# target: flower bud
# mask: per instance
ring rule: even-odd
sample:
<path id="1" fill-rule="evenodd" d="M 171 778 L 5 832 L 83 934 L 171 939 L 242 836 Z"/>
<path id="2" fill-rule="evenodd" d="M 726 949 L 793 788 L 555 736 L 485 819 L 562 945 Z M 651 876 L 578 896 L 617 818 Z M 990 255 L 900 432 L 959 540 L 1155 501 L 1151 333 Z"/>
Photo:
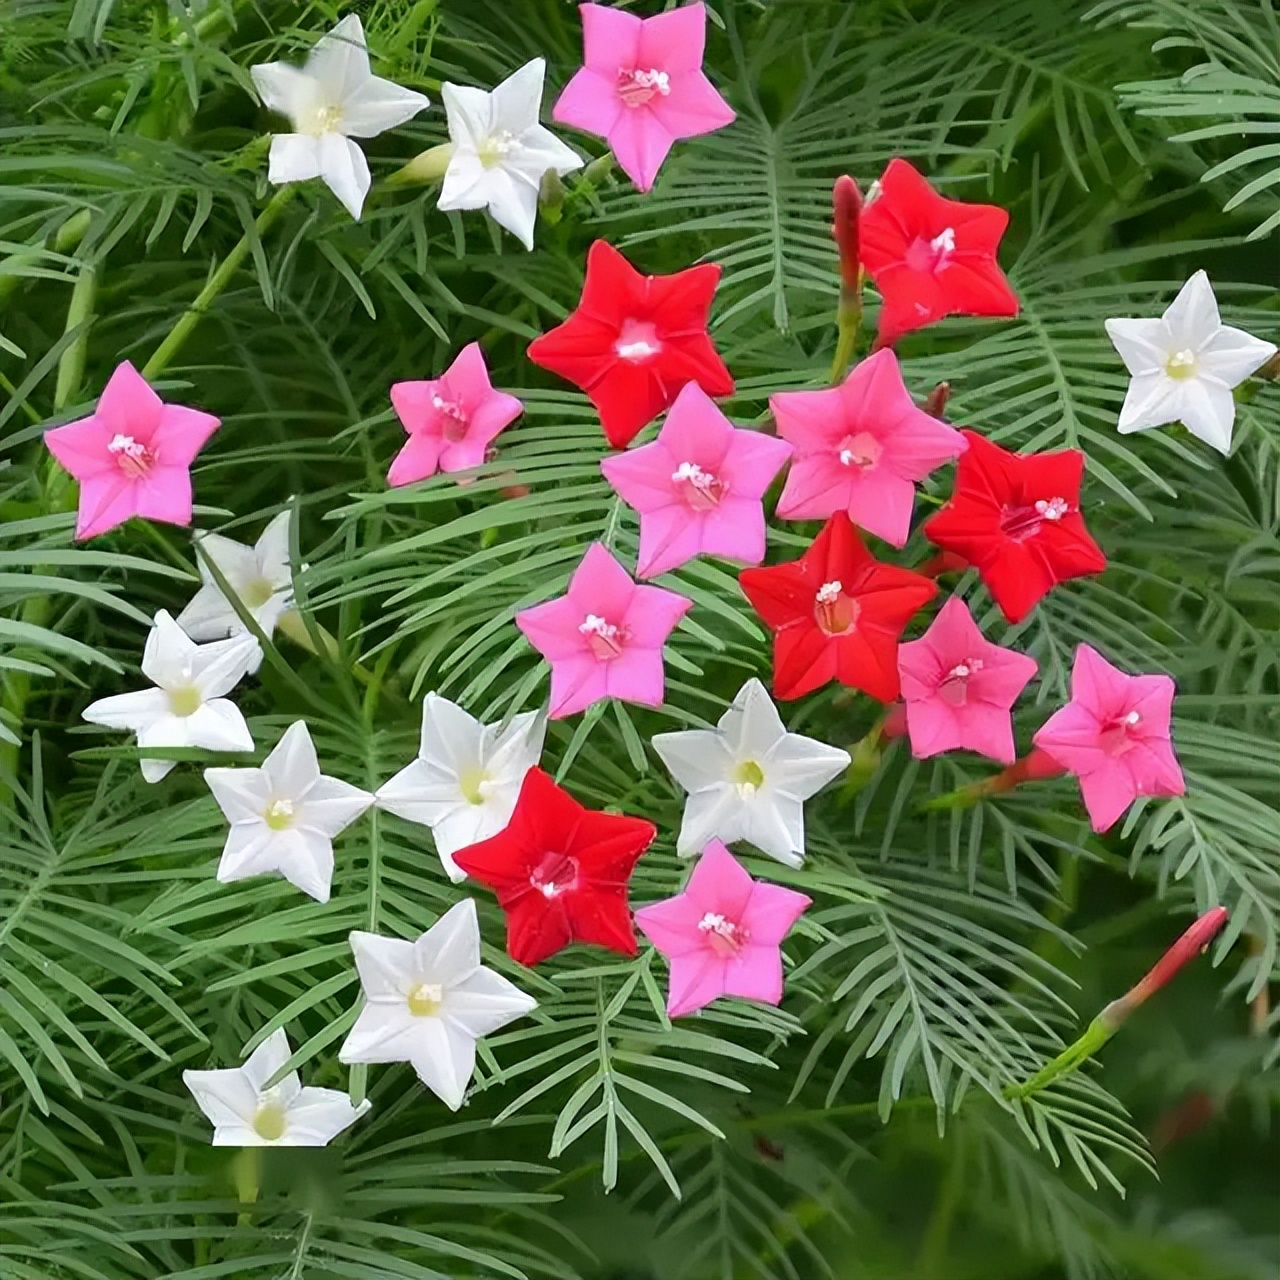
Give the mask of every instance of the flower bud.
<path id="1" fill-rule="evenodd" d="M 937 384 L 929 394 L 923 406 L 923 411 L 936 419 L 944 420 L 945 411 L 951 392 L 950 384 L 944 381 Z"/>
<path id="2" fill-rule="evenodd" d="M 836 180 L 833 190 L 833 220 L 832 233 L 838 249 L 841 278 L 844 288 L 848 290 L 858 290 L 860 281 L 859 232 L 859 221 L 863 200 L 858 184 L 851 176 L 843 175 Z"/>
<path id="3" fill-rule="evenodd" d="M 439 180 L 443 177 L 453 153 L 453 144 L 443 143 L 420 153 L 407 164 L 386 179 L 386 185 L 397 186 L 425 184 Z"/>

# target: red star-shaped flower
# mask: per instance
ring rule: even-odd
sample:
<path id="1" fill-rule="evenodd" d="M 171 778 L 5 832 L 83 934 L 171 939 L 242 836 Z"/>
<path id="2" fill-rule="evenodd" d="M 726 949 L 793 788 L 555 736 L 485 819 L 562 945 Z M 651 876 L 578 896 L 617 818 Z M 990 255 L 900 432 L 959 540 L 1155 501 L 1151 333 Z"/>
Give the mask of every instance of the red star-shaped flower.
<path id="1" fill-rule="evenodd" d="M 628 881 L 636 862 L 655 837 L 656 827 L 646 820 L 589 810 L 575 800 L 543 770 L 534 766 L 526 773 L 513 815 L 503 832 L 455 853 L 454 861 L 463 872 L 494 889 L 508 921 L 507 951 L 514 960 L 532 967 L 574 941 L 596 944 L 632 957 L 637 950 L 628 898 Z"/>
<path id="2" fill-rule="evenodd" d="M 1087 531 L 1078 504 L 1085 459 L 1082 452 L 1070 449 L 1049 453 L 1020 455 L 1007 451 L 971 430 L 964 430 L 970 448 L 960 457 L 954 492 L 949 502 L 923 525 L 926 536 L 938 546 L 960 556 L 976 567 L 996 602 L 1010 622 L 1020 622 L 1051 588 L 1068 579 L 1102 572 L 1107 564 L 1105 555 Z"/>
<path id="3" fill-rule="evenodd" d="M 775 634 L 773 688 L 778 699 L 796 699 L 835 679 L 887 703 L 899 697 L 898 640 L 909 619 L 937 592 L 936 583 L 914 572 L 880 562 L 868 553 L 846 513 L 833 514 L 801 559 L 772 567 L 743 570 L 738 580 L 752 605 Z"/>
<path id="4" fill-rule="evenodd" d="M 906 160 L 892 159 L 878 183 L 878 192 L 866 200 L 860 217 L 861 261 L 882 296 L 878 339 L 883 346 L 893 343 L 904 334 L 954 314 L 1008 317 L 1018 315 L 1018 301 L 996 259 L 997 248 L 1008 222 L 1008 212 L 997 206 L 967 203 L 943 198 Z"/>
<path id="5" fill-rule="evenodd" d="M 694 381 L 710 396 L 727 396 L 735 390 L 731 375 L 711 343 L 707 330 L 710 304 L 721 273 L 718 264 L 704 264 L 667 276 L 644 276 L 605 241 L 595 241 L 588 252 L 586 275 L 579 306 L 564 323 L 533 341 L 528 348 L 529 359 L 582 388 L 597 409 L 610 445 L 623 449 L 641 429 L 672 404 L 683 385 Z"/>

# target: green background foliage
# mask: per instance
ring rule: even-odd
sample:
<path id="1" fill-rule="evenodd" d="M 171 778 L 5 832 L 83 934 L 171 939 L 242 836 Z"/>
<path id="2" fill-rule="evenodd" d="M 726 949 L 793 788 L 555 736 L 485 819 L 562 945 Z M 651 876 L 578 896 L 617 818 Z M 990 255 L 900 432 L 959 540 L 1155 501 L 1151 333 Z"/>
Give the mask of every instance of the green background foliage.
<path id="1" fill-rule="evenodd" d="M 387 189 L 376 181 L 445 137 L 439 83 L 490 84 L 540 54 L 555 92 L 581 59 L 577 11 L 561 0 L 377 0 L 359 5 L 378 72 L 431 95 L 432 110 L 368 146 L 376 186 L 357 225 L 318 183 L 301 188 L 262 232 L 266 133 L 280 123 L 257 106 L 246 69 L 277 57 L 297 60 L 340 11 L 318 0 L 0 0 L 0 1268 L 7 1280 L 579 1276 L 593 1280 L 961 1280 L 1266 1280 L 1277 1272 L 1277 1032 L 1266 984 L 1277 976 L 1277 628 L 1280 586 L 1276 384 L 1249 387 L 1226 461 L 1176 429 L 1121 438 L 1113 428 L 1127 378 L 1101 327 L 1105 316 L 1156 314 L 1196 267 L 1209 270 L 1227 322 L 1275 339 L 1280 107 L 1276 12 L 1268 0 L 939 0 L 712 0 L 707 67 L 740 116 L 731 129 L 678 146 L 649 197 L 616 180 L 569 177 L 565 206 L 528 255 L 480 214 L 440 214 L 433 189 Z M 135 522 L 85 546 L 72 545 L 74 492 L 40 446 L 44 429 L 86 413 L 119 358 L 143 366 L 243 236 L 248 252 L 156 385 L 224 419 L 196 466 L 197 524 L 251 542 L 275 511 L 291 508 L 300 604 L 337 642 L 320 656 L 282 637 L 238 699 L 263 750 L 298 716 L 309 720 L 326 771 L 373 789 L 414 753 L 421 694 L 435 688 L 488 719 L 542 702 L 547 674 L 510 622 L 516 609 L 557 593 L 591 539 L 633 557 L 637 527 L 598 474 L 605 441 L 585 398 L 530 366 L 524 347 L 575 305 L 587 244 L 603 236 L 649 272 L 723 263 L 712 331 L 738 382 L 732 417 L 763 424 L 770 392 L 824 383 L 835 339 L 830 187 L 839 172 L 869 182 L 895 153 L 913 159 L 947 194 L 1010 208 L 1003 259 L 1025 308 L 1015 322 L 950 321 L 901 344 L 906 382 L 918 396 L 949 380 L 952 418 L 1020 450 L 1076 445 L 1089 453 L 1085 512 L 1113 562 L 1105 575 L 1063 588 L 1010 629 L 971 576 L 958 583 L 990 637 L 1032 652 L 1042 668 L 1015 719 L 1020 744 L 1065 697 L 1072 648 L 1085 639 L 1124 667 L 1172 672 L 1186 797 L 1141 804 L 1106 838 L 1091 835 L 1071 781 L 1045 782 L 964 812 L 922 814 L 918 802 L 986 774 L 971 756 L 913 764 L 899 743 L 857 795 L 836 786 L 809 805 L 809 863 L 797 872 L 748 856 L 753 872 L 802 888 L 816 901 L 788 942 L 788 996 L 781 1010 L 725 1001 L 672 1027 L 662 1013 L 663 961 L 575 949 L 531 973 L 505 959 L 498 909 L 477 889 L 487 959 L 538 998 L 539 1011 L 485 1042 L 469 1104 L 452 1116 L 401 1066 L 368 1074 L 373 1113 L 326 1152 L 264 1160 L 256 1204 L 236 1202 L 246 1169 L 218 1149 L 179 1080 L 183 1067 L 227 1066 L 282 1024 L 310 1083 L 348 1087 L 335 1056 L 359 997 L 345 936 L 354 927 L 413 937 L 469 888 L 446 882 L 424 829 L 374 815 L 340 837 L 333 900 L 321 907 L 278 880 L 215 883 L 225 825 L 192 760 L 148 788 L 129 744 L 79 721 L 89 699 L 132 687 L 149 616 L 181 607 L 196 584 L 189 533 Z M 616 705 L 550 727 L 548 765 L 583 801 L 652 817 L 661 833 L 634 876 L 637 903 L 674 892 L 680 795 L 646 745 L 652 732 L 714 720 L 747 675 L 768 673 L 768 643 L 725 564 L 695 561 L 670 577 L 696 604 L 668 652 L 669 705 L 655 712 Z M 471 339 L 527 410 L 475 481 L 388 490 L 382 477 L 401 436 L 385 395 L 392 380 L 432 376 Z M 1144 969 L 1195 911 L 1222 902 L 1232 921 L 1210 957 L 1135 1018 L 1096 1064 L 1022 1103 L 1002 1099 Z M 831 687 L 785 709 L 793 729 L 848 746 L 870 729 L 879 707 Z M 809 530 L 771 529 L 771 558 L 795 554 Z M 922 512 L 949 493 L 950 469 L 923 486 Z M 918 532 L 895 562 L 918 566 L 929 552 Z"/>

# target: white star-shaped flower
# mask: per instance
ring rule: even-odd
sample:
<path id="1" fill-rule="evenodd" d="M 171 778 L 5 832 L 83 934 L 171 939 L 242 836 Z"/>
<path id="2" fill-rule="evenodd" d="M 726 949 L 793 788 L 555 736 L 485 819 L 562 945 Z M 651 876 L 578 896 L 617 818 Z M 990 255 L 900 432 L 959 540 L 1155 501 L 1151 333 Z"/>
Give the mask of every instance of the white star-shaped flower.
<path id="1" fill-rule="evenodd" d="M 348 1095 L 337 1090 L 301 1086 L 298 1072 L 291 1072 L 269 1088 L 266 1082 L 287 1062 L 291 1051 L 286 1032 L 281 1028 L 264 1040 L 240 1068 L 217 1070 L 185 1070 L 182 1078 L 202 1111 L 214 1125 L 213 1146 L 273 1146 L 324 1147 L 371 1108 L 367 1100 L 354 1107 Z"/>
<path id="2" fill-rule="evenodd" d="M 219 806 L 231 825 L 217 873 L 218 881 L 227 883 L 274 871 L 319 902 L 329 901 L 334 862 L 332 839 L 373 804 L 373 795 L 341 780 L 321 774 L 312 740 L 304 720 L 291 724 L 260 768 L 208 768 L 203 774 Z"/>
<path id="3" fill-rule="evenodd" d="M 457 851 L 500 832 L 512 816 L 525 774 L 540 760 L 545 733 L 546 719 L 537 712 L 517 713 L 505 727 L 485 725 L 456 704 L 433 692 L 424 699 L 420 755 L 379 789 L 376 795 L 378 806 L 405 819 L 430 827 L 438 854 L 448 875 L 456 883 L 466 878 L 451 856 Z"/>
<path id="4" fill-rule="evenodd" d="M 251 67 L 252 80 L 267 108 L 290 117 L 296 132 L 272 136 L 268 180 L 276 185 L 321 177 L 354 218 L 359 219 L 371 179 L 364 153 L 351 139 L 373 137 L 406 122 L 429 105 L 426 96 L 372 75 L 360 16 L 351 13 L 316 43 L 302 69 L 280 62 Z"/>
<path id="5" fill-rule="evenodd" d="M 1235 412 L 1232 389 L 1274 356 L 1278 347 L 1239 329 L 1223 325 L 1206 271 L 1196 271 L 1159 319 L 1106 319 L 1105 328 L 1132 377 L 1119 419 L 1118 431 L 1129 433 L 1180 421 L 1196 436 L 1224 454 L 1230 451 Z"/>
<path id="6" fill-rule="evenodd" d="M 349 936 L 366 1002 L 338 1055 L 343 1063 L 411 1062 L 422 1082 L 453 1110 L 458 1110 L 474 1070 L 476 1041 L 536 1008 L 536 1001 L 499 974 L 481 965 L 478 923 L 474 901 L 468 898 L 451 907 L 432 927 L 412 942 L 354 930 Z"/>
<path id="7" fill-rule="evenodd" d="M 203 584 L 176 619 L 178 623 L 194 641 L 207 641 L 250 634 L 214 578 L 204 558 L 211 560 L 247 611 L 266 635 L 270 637 L 283 614 L 292 606 L 293 594 L 289 546 L 290 513 L 284 510 L 268 524 L 252 548 L 218 534 L 196 533 L 196 538 L 203 553 L 198 566 Z M 255 673 L 262 663 L 262 649 L 255 643 L 255 655 L 248 672 Z"/>
<path id="8" fill-rule="evenodd" d="M 453 150 L 444 178 L 438 205 L 443 211 L 488 208 L 495 221 L 515 235 L 530 250 L 542 178 L 549 169 L 561 176 L 581 167 L 582 159 L 539 122 L 546 61 L 536 57 L 490 91 L 444 83 L 442 93 Z"/>
<path id="9" fill-rule="evenodd" d="M 746 682 L 714 730 L 689 730 L 655 735 L 651 744 L 688 797 L 676 848 L 680 856 L 698 855 L 712 838 L 728 843 L 744 839 L 788 866 L 800 867 L 804 858 L 803 802 L 847 768 L 851 760 L 847 751 L 787 731 L 763 685 L 756 678 Z"/>
<path id="10" fill-rule="evenodd" d="M 253 750 L 253 740 L 243 716 L 234 703 L 224 697 L 245 674 L 258 646 L 242 637 L 201 645 L 194 642 L 165 610 L 158 612 L 147 638 L 141 663 L 142 672 L 156 687 L 96 700 L 82 712 L 87 722 L 135 732 L 139 748 L 171 748 L 196 747 L 219 751 Z M 174 767 L 174 761 L 143 758 L 140 763 L 144 780 L 154 783 L 165 777 Z"/>

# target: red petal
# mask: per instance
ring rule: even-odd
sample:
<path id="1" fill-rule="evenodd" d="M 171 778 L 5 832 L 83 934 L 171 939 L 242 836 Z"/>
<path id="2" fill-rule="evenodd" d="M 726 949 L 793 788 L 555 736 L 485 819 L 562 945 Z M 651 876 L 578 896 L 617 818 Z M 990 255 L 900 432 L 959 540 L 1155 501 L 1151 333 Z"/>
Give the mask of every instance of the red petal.
<path id="1" fill-rule="evenodd" d="M 739 573 L 739 582 L 745 595 L 767 626 L 776 631 L 803 616 L 812 616 L 816 589 L 803 559 L 767 568 L 748 568 Z"/>
<path id="2" fill-rule="evenodd" d="M 773 687 L 776 698 L 792 701 L 827 684 L 836 677 L 837 659 L 835 643 L 814 624 L 797 624 L 778 632 L 775 638 Z"/>

